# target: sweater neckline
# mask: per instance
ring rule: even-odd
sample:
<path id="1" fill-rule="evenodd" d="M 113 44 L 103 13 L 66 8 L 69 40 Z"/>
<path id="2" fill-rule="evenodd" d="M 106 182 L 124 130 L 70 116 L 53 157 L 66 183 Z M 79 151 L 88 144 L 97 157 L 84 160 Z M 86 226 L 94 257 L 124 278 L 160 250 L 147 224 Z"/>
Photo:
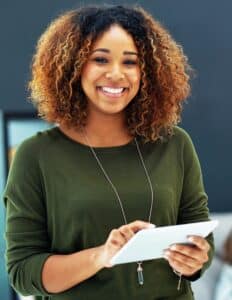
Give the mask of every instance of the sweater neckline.
<path id="1" fill-rule="evenodd" d="M 133 138 L 132 140 L 125 144 L 117 146 L 101 147 L 94 147 L 92 148 L 98 152 L 116 152 L 125 151 L 129 149 L 131 149 L 132 146 L 135 146 L 135 143 Z M 57 127 L 54 127 L 55 133 L 56 131 L 59 135 L 60 136 L 70 143 L 84 150 L 90 150 L 90 147 L 87 145 L 73 139 L 68 136 L 63 132 L 60 130 L 59 126 L 55 126 Z"/>

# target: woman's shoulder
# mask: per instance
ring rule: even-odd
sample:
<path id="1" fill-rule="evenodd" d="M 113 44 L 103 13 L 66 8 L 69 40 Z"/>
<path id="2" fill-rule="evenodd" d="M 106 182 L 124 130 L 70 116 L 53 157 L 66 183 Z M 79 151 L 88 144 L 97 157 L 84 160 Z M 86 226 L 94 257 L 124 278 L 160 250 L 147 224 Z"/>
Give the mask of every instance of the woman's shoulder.
<path id="1" fill-rule="evenodd" d="M 190 138 L 190 134 L 182 127 L 178 126 L 174 126 L 173 129 L 173 133 L 176 138 L 180 139 L 185 140 Z"/>
<path id="2" fill-rule="evenodd" d="M 56 135 L 56 127 L 52 127 L 44 130 L 43 131 L 39 131 L 23 140 L 20 144 L 16 146 L 16 155 L 19 156 L 23 157 L 26 159 L 36 155 L 40 153 L 41 150 L 43 150 L 47 149 L 56 142 L 57 142 L 58 138 Z"/>
<path id="3" fill-rule="evenodd" d="M 164 143 L 165 141 L 178 146 L 188 144 L 192 144 L 192 138 L 191 138 L 189 133 L 183 128 L 179 126 L 174 126 L 173 129 L 172 133 L 170 136 L 169 134 L 167 138 L 164 138 Z"/>
<path id="4" fill-rule="evenodd" d="M 161 146 L 163 150 L 164 148 L 172 153 L 178 153 L 178 155 L 188 156 L 192 156 L 193 153 L 195 153 L 195 147 L 191 137 L 187 130 L 179 126 L 174 126 L 171 134 L 164 138 L 165 139 L 161 142 Z"/>
<path id="5" fill-rule="evenodd" d="M 57 140 L 58 137 L 56 133 L 57 133 L 57 128 L 56 126 L 44 130 L 38 131 L 32 135 L 24 139 L 19 145 L 19 146 L 28 147 L 37 146 L 43 144 L 48 144 Z"/>

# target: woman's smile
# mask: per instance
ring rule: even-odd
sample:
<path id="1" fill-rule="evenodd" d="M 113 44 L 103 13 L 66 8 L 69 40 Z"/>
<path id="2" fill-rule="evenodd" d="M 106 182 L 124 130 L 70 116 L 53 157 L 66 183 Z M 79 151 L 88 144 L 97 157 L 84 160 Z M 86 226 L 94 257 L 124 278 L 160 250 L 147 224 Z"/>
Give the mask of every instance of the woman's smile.
<path id="1" fill-rule="evenodd" d="M 122 87 L 116 88 L 105 86 L 101 86 L 103 87 L 97 87 L 97 90 L 104 95 L 111 98 L 119 98 L 124 95 L 125 95 L 126 91 L 127 93 L 128 88 Z"/>

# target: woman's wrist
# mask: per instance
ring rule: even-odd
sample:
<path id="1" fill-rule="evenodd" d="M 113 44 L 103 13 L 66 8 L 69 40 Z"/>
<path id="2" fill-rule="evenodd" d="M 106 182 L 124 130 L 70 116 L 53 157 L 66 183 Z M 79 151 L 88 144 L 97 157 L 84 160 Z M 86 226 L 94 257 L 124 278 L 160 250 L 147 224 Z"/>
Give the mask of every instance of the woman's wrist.
<path id="1" fill-rule="evenodd" d="M 99 271 L 105 267 L 104 262 L 103 255 L 104 245 L 100 245 L 102 246 L 95 247 L 94 250 L 92 258 L 93 259 L 93 263 L 94 265 L 97 270 L 98 271 Z"/>

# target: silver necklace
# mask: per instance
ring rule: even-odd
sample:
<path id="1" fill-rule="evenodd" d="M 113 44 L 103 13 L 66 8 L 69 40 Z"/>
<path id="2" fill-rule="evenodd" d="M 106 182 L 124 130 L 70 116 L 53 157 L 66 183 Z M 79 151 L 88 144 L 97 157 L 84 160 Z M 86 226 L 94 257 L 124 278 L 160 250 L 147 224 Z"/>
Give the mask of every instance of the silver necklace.
<path id="1" fill-rule="evenodd" d="M 121 199 L 115 186 L 112 182 L 110 178 L 104 168 L 96 153 L 94 149 L 91 145 L 90 143 L 87 135 L 85 129 L 82 129 L 82 134 L 86 142 L 97 162 L 105 177 L 111 186 L 113 190 L 120 205 L 121 210 L 124 220 L 125 224 L 128 224 L 125 212 L 122 203 Z M 143 166 L 146 176 L 151 192 L 151 204 L 149 214 L 148 221 L 150 224 L 153 205 L 154 195 L 153 188 L 151 182 L 151 180 L 144 162 L 144 160 L 141 152 L 136 138 L 134 138 L 134 139 L 139 157 Z M 137 261 L 138 266 L 137 269 L 138 281 L 140 285 L 143 285 L 144 283 L 143 270 L 142 265 L 142 261 L 138 262 Z"/>

